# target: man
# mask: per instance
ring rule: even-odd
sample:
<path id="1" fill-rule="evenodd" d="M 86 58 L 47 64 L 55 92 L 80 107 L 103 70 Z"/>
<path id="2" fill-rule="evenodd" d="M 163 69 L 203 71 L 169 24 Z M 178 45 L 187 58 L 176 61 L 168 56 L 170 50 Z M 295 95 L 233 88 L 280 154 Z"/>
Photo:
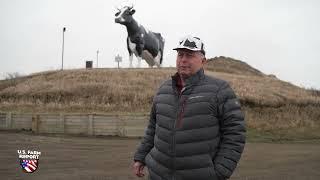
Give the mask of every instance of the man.
<path id="1" fill-rule="evenodd" d="M 224 81 L 213 77 L 205 76 L 203 68 L 206 61 L 205 55 L 204 44 L 199 38 L 191 36 L 187 36 L 180 41 L 174 50 L 177 50 L 177 58 L 176 62 L 177 72 L 172 78 L 161 85 L 153 100 L 149 123 L 145 132 L 145 135 L 134 156 L 134 161 L 133 168 L 134 174 L 140 177 L 144 176 L 143 169 L 145 165 L 148 167 L 150 180 L 221 180 L 229 178 L 232 174 L 241 156 L 245 142 L 245 127 L 244 116 L 241 111 L 239 102 L 230 86 Z"/>

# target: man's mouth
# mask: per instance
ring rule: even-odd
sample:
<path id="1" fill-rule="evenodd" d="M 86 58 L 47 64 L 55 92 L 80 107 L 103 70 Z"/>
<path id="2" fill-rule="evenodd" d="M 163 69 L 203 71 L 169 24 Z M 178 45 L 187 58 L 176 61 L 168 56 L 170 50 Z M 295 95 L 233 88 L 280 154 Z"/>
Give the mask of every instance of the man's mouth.
<path id="1" fill-rule="evenodd" d="M 186 66 L 181 66 L 178 68 L 184 69 L 188 69 L 190 67 Z"/>

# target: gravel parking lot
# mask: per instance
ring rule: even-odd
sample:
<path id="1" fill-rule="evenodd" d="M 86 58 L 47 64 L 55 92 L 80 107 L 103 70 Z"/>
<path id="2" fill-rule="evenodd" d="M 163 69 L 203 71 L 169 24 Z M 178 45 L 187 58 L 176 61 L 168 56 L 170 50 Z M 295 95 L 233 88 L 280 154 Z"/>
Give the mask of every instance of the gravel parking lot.
<path id="1" fill-rule="evenodd" d="M 87 137 L 56 135 L 37 135 L 27 132 L 20 132 L 0 131 L 0 174 L 2 180 L 9 179 L 27 179 L 40 180 L 63 179 L 113 180 L 140 179 L 133 176 L 131 168 L 132 158 L 134 152 L 140 140 L 131 138 L 107 137 Z M 245 150 L 240 163 L 231 179 L 238 180 L 279 179 L 298 180 L 313 180 L 320 179 L 320 143 L 316 141 L 313 142 L 285 143 L 247 143 Z M 20 167 L 17 150 L 20 149 L 41 151 L 39 162 L 39 167 L 33 174 L 24 173 Z M 141 180 L 148 178 L 140 178 Z"/>

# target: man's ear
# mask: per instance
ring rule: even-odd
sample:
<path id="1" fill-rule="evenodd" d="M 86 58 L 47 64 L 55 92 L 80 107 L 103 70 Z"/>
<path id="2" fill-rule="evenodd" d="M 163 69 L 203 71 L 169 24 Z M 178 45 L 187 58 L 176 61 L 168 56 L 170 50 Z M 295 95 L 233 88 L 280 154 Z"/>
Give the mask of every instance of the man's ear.
<path id="1" fill-rule="evenodd" d="M 207 63 L 207 60 L 204 56 L 202 59 L 202 63 L 205 64 Z"/>

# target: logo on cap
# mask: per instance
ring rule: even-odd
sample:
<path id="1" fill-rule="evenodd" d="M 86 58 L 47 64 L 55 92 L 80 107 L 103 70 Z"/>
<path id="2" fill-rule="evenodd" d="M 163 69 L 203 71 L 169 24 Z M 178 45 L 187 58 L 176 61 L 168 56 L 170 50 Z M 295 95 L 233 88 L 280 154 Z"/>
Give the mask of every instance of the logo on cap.
<path id="1" fill-rule="evenodd" d="M 196 42 L 191 42 L 187 39 L 184 44 L 183 46 L 193 48 L 197 48 L 197 47 L 195 43 Z"/>
<path id="2" fill-rule="evenodd" d="M 177 47 L 172 50 L 183 49 L 188 49 L 194 51 L 200 51 L 204 54 L 205 54 L 204 45 L 202 41 L 201 42 L 200 38 L 191 36 L 190 35 L 185 37 L 180 40 Z"/>

